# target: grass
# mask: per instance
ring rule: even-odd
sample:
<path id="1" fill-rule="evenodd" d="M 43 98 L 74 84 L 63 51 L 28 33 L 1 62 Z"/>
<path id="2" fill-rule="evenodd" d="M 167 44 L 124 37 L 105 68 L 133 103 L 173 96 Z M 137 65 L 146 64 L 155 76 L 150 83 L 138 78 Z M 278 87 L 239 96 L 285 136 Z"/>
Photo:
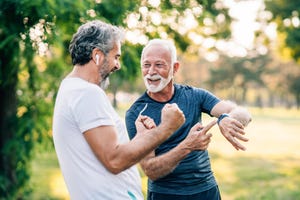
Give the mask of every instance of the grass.
<path id="1" fill-rule="evenodd" d="M 209 151 L 213 170 L 221 192 L 223 200 L 289 200 L 300 199 L 300 153 L 299 149 L 300 143 L 300 111 L 277 108 L 275 109 L 250 109 L 254 119 L 246 129 L 247 137 L 251 140 L 245 144 L 247 151 L 236 151 L 224 138 L 219 132 L 218 128 L 214 127 L 211 131 L 213 134 L 213 138 L 209 147 Z M 56 156 L 53 149 L 51 150 L 38 153 L 32 164 L 33 174 L 30 184 L 34 187 L 34 191 L 31 199 L 69 199 L 57 162 Z M 142 179 L 143 190 L 146 194 L 147 179 L 144 175 Z M 210 118 L 204 117 L 204 124 L 209 122 Z"/>
<path id="2" fill-rule="evenodd" d="M 51 148 L 46 151 L 38 151 L 35 158 L 32 163 L 32 171 L 33 171 L 31 179 L 30 184 L 33 189 L 32 196 L 28 199 L 43 200 L 65 200 L 69 199 L 68 193 L 60 170 L 55 152 L 53 148 Z"/>

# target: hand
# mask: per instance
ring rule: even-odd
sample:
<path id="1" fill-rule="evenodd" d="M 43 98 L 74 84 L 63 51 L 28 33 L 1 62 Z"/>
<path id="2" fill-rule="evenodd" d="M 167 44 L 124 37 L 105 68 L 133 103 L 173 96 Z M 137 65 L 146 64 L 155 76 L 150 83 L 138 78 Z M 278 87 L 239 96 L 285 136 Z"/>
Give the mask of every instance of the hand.
<path id="1" fill-rule="evenodd" d="M 246 150 L 246 148 L 237 140 L 240 140 L 246 142 L 249 140 L 245 137 L 242 135 L 245 135 L 244 128 L 244 127 L 240 122 L 233 118 L 229 117 L 224 117 L 219 123 L 219 128 L 224 137 L 231 143 L 236 150 Z"/>
<path id="2" fill-rule="evenodd" d="M 153 119 L 147 116 L 141 115 L 140 114 L 135 122 L 136 127 L 137 131 L 137 133 L 140 133 L 148 129 L 151 129 L 156 127 L 156 125 Z"/>
<path id="3" fill-rule="evenodd" d="M 142 114 L 141 118 L 144 125 L 147 129 L 151 129 L 156 127 L 156 125 L 153 119 L 147 116 L 143 116 Z"/>
<path id="4" fill-rule="evenodd" d="M 241 107 L 238 107 L 234 108 L 231 112 L 230 110 L 229 116 L 237 120 L 245 127 L 252 121 L 251 115 L 245 108 Z"/>
<path id="5" fill-rule="evenodd" d="M 206 150 L 211 140 L 212 135 L 211 133 L 207 133 L 210 129 L 212 127 L 216 124 L 217 120 L 215 120 L 211 122 L 206 126 L 204 127 L 199 123 L 195 124 L 191 129 L 188 135 L 183 142 L 183 143 L 186 147 L 184 148 L 188 148 L 190 151 L 199 150 Z"/>
<path id="6" fill-rule="evenodd" d="M 179 108 L 177 104 L 173 103 L 174 104 L 167 104 L 163 107 L 161 117 L 161 125 L 165 127 L 164 128 L 172 132 L 172 133 L 182 126 L 185 121 L 185 117 L 183 113 Z"/>

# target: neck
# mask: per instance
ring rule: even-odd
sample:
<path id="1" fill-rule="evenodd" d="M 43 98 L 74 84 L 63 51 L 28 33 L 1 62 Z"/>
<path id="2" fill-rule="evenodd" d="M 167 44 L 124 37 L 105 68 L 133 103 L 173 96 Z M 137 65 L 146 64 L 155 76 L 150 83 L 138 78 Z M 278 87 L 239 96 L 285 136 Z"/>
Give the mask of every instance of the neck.
<path id="1" fill-rule="evenodd" d="M 91 83 L 96 83 L 96 81 L 93 77 L 92 73 L 88 70 L 90 67 L 85 65 L 79 66 L 80 65 L 76 65 L 72 68 L 74 69 L 69 73 L 67 77 L 76 77 L 84 80 Z"/>

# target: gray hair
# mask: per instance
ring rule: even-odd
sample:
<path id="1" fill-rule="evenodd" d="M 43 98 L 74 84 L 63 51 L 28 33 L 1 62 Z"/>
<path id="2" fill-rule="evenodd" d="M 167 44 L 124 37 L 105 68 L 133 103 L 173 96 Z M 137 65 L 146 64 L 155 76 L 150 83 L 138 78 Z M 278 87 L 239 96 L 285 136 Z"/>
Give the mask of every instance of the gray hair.
<path id="1" fill-rule="evenodd" d="M 152 39 L 152 41 L 151 39 L 143 49 L 142 51 L 141 58 L 143 57 L 144 52 L 149 46 L 154 45 L 161 45 L 166 47 L 169 51 L 171 55 L 171 60 L 172 66 L 177 60 L 177 54 L 175 45 L 171 41 L 162 39 Z"/>
<path id="2" fill-rule="evenodd" d="M 99 20 L 95 20 L 86 23 L 80 26 L 75 34 L 74 34 L 69 46 L 69 51 L 71 55 L 72 61 L 73 66 L 77 64 L 83 65 L 89 62 L 91 58 L 93 49 L 96 48 L 102 51 L 106 55 L 113 49 L 114 45 L 118 42 L 122 42 L 124 38 L 124 34 L 123 30 L 118 27 L 108 24 Z"/>

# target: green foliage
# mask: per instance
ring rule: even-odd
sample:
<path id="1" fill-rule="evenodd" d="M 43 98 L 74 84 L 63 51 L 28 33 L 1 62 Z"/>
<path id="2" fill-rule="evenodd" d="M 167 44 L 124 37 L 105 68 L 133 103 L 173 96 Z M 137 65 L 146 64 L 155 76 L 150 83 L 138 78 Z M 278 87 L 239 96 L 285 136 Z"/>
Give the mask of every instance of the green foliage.
<path id="1" fill-rule="evenodd" d="M 0 102 L 1 110 L 0 129 L 1 135 L 0 152 L 1 156 L 0 165 L 0 199 L 17 199 L 26 197 L 30 192 L 30 188 L 27 183 L 30 177 L 30 169 L 29 165 L 31 160 L 34 143 L 39 142 L 44 142 L 50 139 L 49 131 L 51 126 L 51 116 L 53 104 L 49 82 L 45 81 L 44 67 L 37 65 L 36 57 L 36 52 L 38 49 L 37 42 L 30 39 L 31 30 L 37 23 L 41 23 L 44 31 L 51 26 L 48 24 L 55 16 L 49 17 L 47 10 L 47 2 L 43 1 L 0 1 L 0 18 L 1 22 L 0 29 L 0 37 L 1 41 L 0 48 L 1 66 L 0 81 L 1 85 L 0 90 L 1 101 Z M 36 39 L 42 39 L 39 41 L 47 41 L 47 33 Z M 49 80 L 54 80 L 52 76 Z"/>
<path id="2" fill-rule="evenodd" d="M 132 0 L 128 1 L 110 0 L 95 1 L 94 0 L 1 0 L 0 5 L 0 106 L 0 156 L 0 199 L 16 199 L 25 198 L 30 192 L 30 188 L 27 183 L 30 177 L 30 169 L 29 165 L 33 152 L 33 148 L 36 142 L 52 145 L 51 140 L 51 124 L 53 104 L 60 81 L 70 69 L 71 65 L 68 49 L 70 39 L 79 26 L 87 20 L 100 19 L 128 29 L 126 19 L 128 14 L 135 13 L 139 16 L 138 20 L 143 23 L 141 34 L 145 35 L 147 39 L 160 36 L 161 30 L 165 31 L 183 51 L 187 50 L 189 45 L 193 43 L 186 33 L 180 33 L 178 29 L 180 22 L 186 11 L 196 7 L 203 8 L 203 12 L 194 16 L 201 26 L 204 18 L 210 18 L 215 22 L 217 13 L 222 12 L 226 20 L 213 26 L 217 30 L 210 36 L 215 37 L 228 36 L 229 25 L 226 10 L 218 9 L 214 6 L 215 1 L 161 1 L 161 5 L 157 7 L 150 5 L 148 1 Z M 122 70 L 112 77 L 112 85 L 111 90 L 115 93 L 126 83 L 135 81 L 140 71 L 139 63 L 141 44 L 127 40 L 123 47 Z M 163 18 L 175 14 L 174 27 L 166 22 L 155 24 L 150 20 L 150 16 L 140 16 L 139 5 L 145 6 L 150 11 L 159 10 Z M 193 31 L 204 34 L 200 29 L 194 27 Z M 147 27 L 154 27 L 153 31 L 147 31 Z M 42 47 L 46 47 L 42 53 Z M 41 56 L 43 52 L 45 56 Z"/>
<path id="3" fill-rule="evenodd" d="M 290 55 L 293 59 L 299 63 L 300 61 L 300 27 L 299 23 L 300 7 L 300 1 L 278 0 L 269 1 L 271 0 L 265 0 L 266 8 L 266 10 L 270 11 L 272 13 L 272 17 L 271 21 L 273 21 L 277 24 L 279 33 L 282 33 L 287 36 L 283 39 L 285 40 L 283 44 L 282 50 L 284 50 L 284 47 L 288 47 L 290 49 L 291 55 Z"/>

